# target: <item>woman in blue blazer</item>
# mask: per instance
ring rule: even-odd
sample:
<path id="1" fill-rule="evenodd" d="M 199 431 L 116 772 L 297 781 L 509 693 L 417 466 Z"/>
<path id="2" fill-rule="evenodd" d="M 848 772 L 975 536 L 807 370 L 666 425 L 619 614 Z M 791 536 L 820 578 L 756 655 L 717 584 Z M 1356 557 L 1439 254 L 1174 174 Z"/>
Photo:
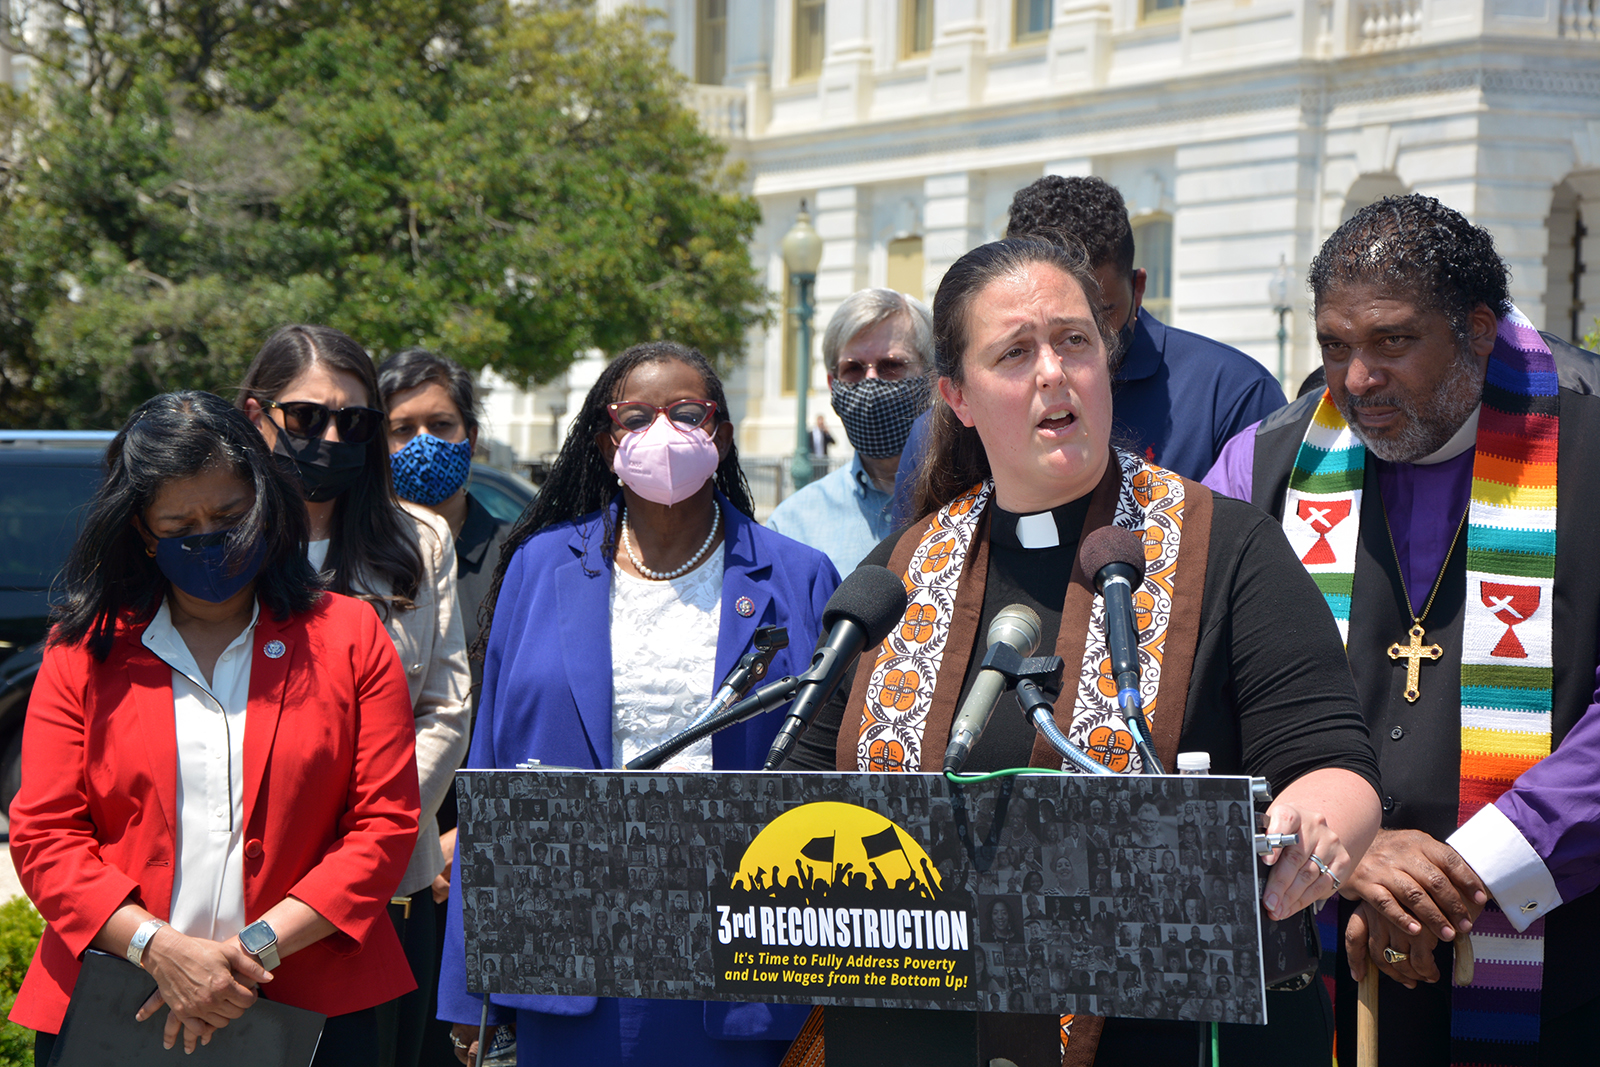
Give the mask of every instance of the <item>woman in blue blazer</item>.
<path id="1" fill-rule="evenodd" d="M 539 497 L 509 533 L 487 603 L 493 614 L 486 641 L 484 679 L 467 767 L 508 769 L 530 759 L 557 766 L 615 768 L 678 731 L 747 650 L 759 626 L 786 626 L 790 643 L 770 664 L 769 678 L 805 671 L 820 631 L 823 608 L 840 579 L 825 555 L 757 525 L 738 463 L 721 382 L 700 352 L 660 341 L 630 348 L 609 365 L 591 390 Z M 527 1067 L 547 1063 L 775 1066 L 805 1018 L 805 1007 L 606 998 L 494 995 L 493 1022 L 516 1022 L 519 1063 Z M 454 867 L 439 996 L 439 1018 L 455 1023 L 458 1057 L 465 1063 L 480 1018 L 481 1000 L 467 991 L 458 862 Z M 663 768 L 758 770 L 783 718 L 779 710 L 723 731 Z"/>

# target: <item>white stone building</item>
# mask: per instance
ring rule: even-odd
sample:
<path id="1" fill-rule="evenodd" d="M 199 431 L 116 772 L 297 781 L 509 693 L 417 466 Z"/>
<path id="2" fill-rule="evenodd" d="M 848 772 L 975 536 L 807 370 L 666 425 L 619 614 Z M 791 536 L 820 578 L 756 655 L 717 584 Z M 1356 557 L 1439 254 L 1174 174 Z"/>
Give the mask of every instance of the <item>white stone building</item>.
<path id="1" fill-rule="evenodd" d="M 1434 194 L 1491 230 L 1513 271 L 1513 296 L 1534 321 L 1563 336 L 1583 335 L 1600 311 L 1600 252 L 1600 1 L 1587 0 L 1014 0 L 680 0 L 667 4 L 677 66 L 703 83 L 697 95 L 745 165 L 766 217 L 752 252 L 776 296 L 786 287 L 778 243 L 805 197 L 827 245 L 818 280 L 818 324 L 856 287 L 889 284 L 931 296 L 945 268 L 972 245 L 1002 234 L 1012 192 L 1046 173 L 1100 175 L 1122 189 L 1135 224 L 1140 263 L 1152 273 L 1150 304 L 1168 322 L 1235 344 L 1275 369 L 1279 353 L 1267 284 L 1282 256 L 1297 275 L 1286 377 L 1296 383 L 1316 359 L 1301 281 L 1314 250 L 1352 209 L 1394 190 Z M 741 447 L 754 455 L 792 449 L 794 401 L 782 330 L 753 338 L 745 376 Z M 815 374 L 810 409 L 829 410 Z"/>
<path id="2" fill-rule="evenodd" d="M 1600 0 L 648 0 L 664 17 L 674 64 L 696 83 L 690 93 L 708 128 L 727 139 L 765 213 L 751 252 L 779 307 L 789 291 L 778 246 L 804 198 L 827 245 L 817 281 L 817 334 L 842 298 L 864 285 L 890 285 L 930 299 L 945 268 L 971 246 L 1002 234 L 1012 192 L 1046 173 L 1100 175 L 1123 190 L 1135 227 L 1139 261 L 1152 275 L 1145 303 L 1168 322 L 1238 346 L 1276 370 L 1279 344 L 1267 283 L 1281 259 L 1296 273 L 1285 379 L 1296 384 L 1316 359 L 1303 285 L 1307 263 L 1328 234 L 1355 208 L 1393 191 L 1433 194 L 1492 231 L 1513 272 L 1513 296 L 1534 322 L 1569 339 L 1583 336 L 1600 313 Z M 795 439 L 794 346 L 788 330 L 752 331 L 745 364 L 728 383 L 742 452 L 751 457 L 792 453 Z M 488 398 L 491 432 L 528 460 L 551 450 L 599 369 L 595 358 L 531 395 L 497 384 Z M 820 373 L 813 367 L 808 409 L 833 419 Z M 601 14 L 638 0 L 598 0 Z"/>
<path id="3" fill-rule="evenodd" d="M 1279 345 L 1267 284 L 1282 257 L 1295 272 L 1286 379 L 1296 384 L 1316 359 L 1303 284 L 1307 263 L 1328 234 L 1356 207 L 1394 191 L 1433 194 L 1492 231 L 1513 272 L 1513 298 L 1535 322 L 1564 337 L 1582 337 L 1600 313 L 1600 0 L 794 0 L 652 0 L 666 15 L 674 63 L 697 83 L 694 97 L 709 127 L 727 138 L 765 212 L 752 255 L 778 302 L 787 288 L 778 245 L 804 198 L 827 245 L 818 278 L 818 332 L 843 296 L 862 286 L 887 284 L 931 297 L 945 268 L 971 246 L 1002 234 L 1012 192 L 1046 173 L 1099 175 L 1121 188 L 1133 218 L 1140 262 L 1153 276 L 1147 302 L 1168 322 L 1234 344 L 1276 369 Z M 730 384 L 745 454 L 773 456 L 794 448 L 793 353 L 782 329 L 752 333 L 746 365 Z M 832 416 L 820 372 L 813 370 L 810 410 Z"/>

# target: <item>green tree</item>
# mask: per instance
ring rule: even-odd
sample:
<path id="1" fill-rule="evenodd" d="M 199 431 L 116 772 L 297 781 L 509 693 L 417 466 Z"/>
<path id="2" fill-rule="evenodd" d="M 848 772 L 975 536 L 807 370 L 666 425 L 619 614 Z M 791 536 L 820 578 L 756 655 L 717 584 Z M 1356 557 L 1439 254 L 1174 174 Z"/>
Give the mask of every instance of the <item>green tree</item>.
<path id="1" fill-rule="evenodd" d="M 44 927 L 44 921 L 26 897 L 19 896 L 0 904 L 0 1019 L 9 1014 Z M 0 1067 L 26 1067 L 33 1064 L 33 1032 L 7 1020 L 0 1024 Z"/>
<path id="2" fill-rule="evenodd" d="M 144 396 L 181 386 L 228 390 L 268 332 L 287 321 L 322 321 L 350 332 L 378 355 L 412 344 L 429 344 L 473 367 L 490 366 L 520 384 L 551 378 L 589 346 L 609 351 L 658 335 L 691 343 L 726 364 L 738 357 L 747 328 L 768 315 L 746 248 L 759 211 L 723 168 L 723 150 L 681 102 L 683 84 L 639 11 L 599 19 L 587 3 L 418 7 L 402 3 L 251 5 L 191 2 L 98 8 L 109 29 L 46 36 L 36 92 L 3 108 L 17 149 L 0 179 L 0 285 L 10 282 L 0 330 L 0 419 L 38 424 L 113 424 Z"/>

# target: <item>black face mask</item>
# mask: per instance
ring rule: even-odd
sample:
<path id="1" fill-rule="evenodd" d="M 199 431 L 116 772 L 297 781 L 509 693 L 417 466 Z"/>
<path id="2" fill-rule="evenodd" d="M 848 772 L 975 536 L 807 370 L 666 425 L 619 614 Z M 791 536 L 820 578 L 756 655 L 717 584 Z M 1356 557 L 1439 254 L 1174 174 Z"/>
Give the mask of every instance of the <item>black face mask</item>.
<path id="1" fill-rule="evenodd" d="M 285 472 L 297 477 L 302 487 L 302 495 L 307 502 L 325 502 L 335 498 L 347 489 L 360 477 L 364 470 L 368 444 L 303 438 L 279 427 L 273 452 Z"/>
<path id="2" fill-rule="evenodd" d="M 1138 316 L 1138 309 L 1132 309 L 1125 324 L 1118 332 L 1117 339 L 1120 357 L 1125 360 L 1133 342 Z"/>

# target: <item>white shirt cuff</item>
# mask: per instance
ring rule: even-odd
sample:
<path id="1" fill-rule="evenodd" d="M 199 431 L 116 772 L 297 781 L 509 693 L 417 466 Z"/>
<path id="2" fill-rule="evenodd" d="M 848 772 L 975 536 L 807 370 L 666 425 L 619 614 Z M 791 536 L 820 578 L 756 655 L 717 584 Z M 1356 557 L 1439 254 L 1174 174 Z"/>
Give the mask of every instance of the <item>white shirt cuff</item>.
<path id="1" fill-rule="evenodd" d="M 1532 923 L 1563 903 L 1548 867 L 1507 816 L 1495 804 L 1487 804 L 1448 838 L 1446 843 L 1456 850 L 1485 884 L 1516 930 L 1523 931 Z"/>

